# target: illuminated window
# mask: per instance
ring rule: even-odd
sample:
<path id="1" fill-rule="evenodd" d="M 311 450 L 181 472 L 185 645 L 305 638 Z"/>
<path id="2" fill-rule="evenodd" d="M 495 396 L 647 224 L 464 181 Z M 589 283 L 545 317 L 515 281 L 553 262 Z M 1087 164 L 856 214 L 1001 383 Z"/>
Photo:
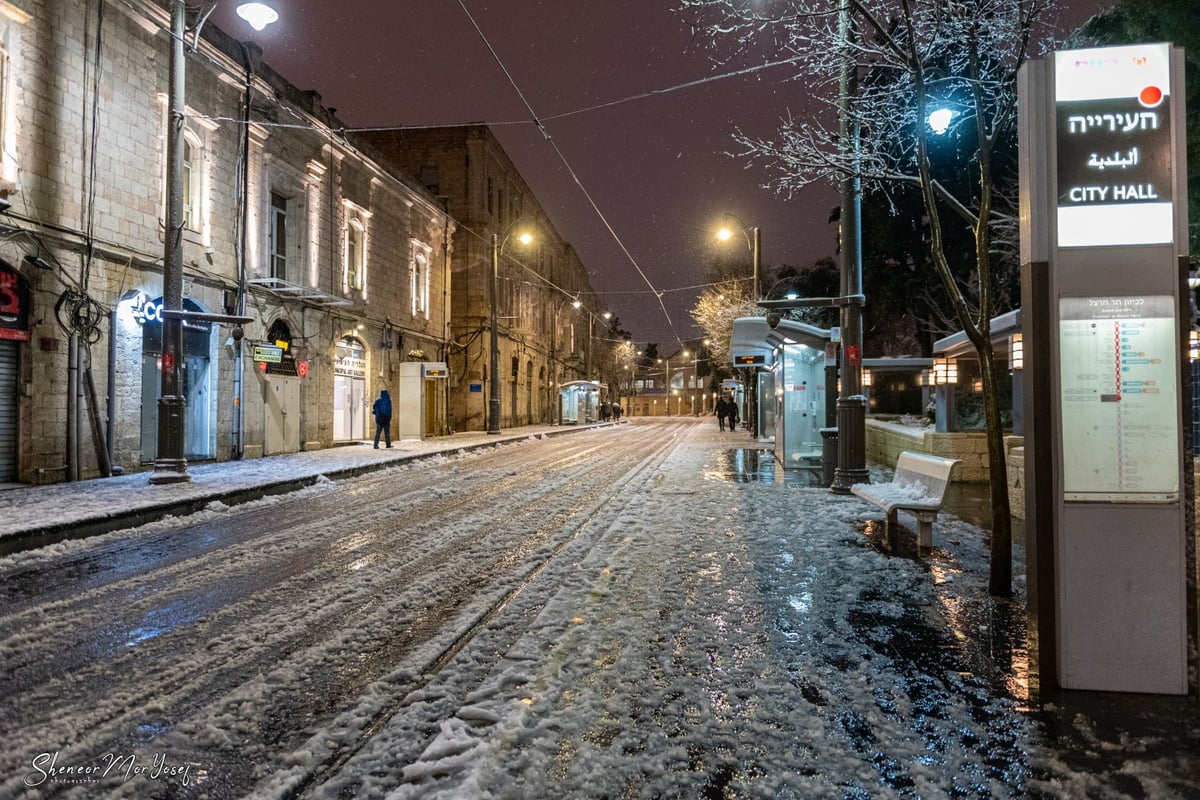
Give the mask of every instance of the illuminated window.
<path id="1" fill-rule="evenodd" d="M 414 241 L 412 245 L 412 255 L 410 267 L 410 291 L 412 299 L 412 305 L 411 312 L 414 317 L 420 316 L 428 319 L 430 311 L 429 297 L 430 287 L 430 260 L 431 249 L 422 243 Z"/>
<path id="2" fill-rule="evenodd" d="M 270 277 L 282 280 L 288 280 L 288 247 L 289 243 L 288 228 L 288 197 L 272 191 L 271 199 L 268 250 L 269 248 Z"/>
<path id="3" fill-rule="evenodd" d="M 183 224 L 186 229 L 193 231 L 200 231 L 203 217 L 202 201 L 203 148 L 199 138 L 189 131 L 185 131 L 183 137 L 183 159 L 181 192 L 183 204 Z"/>
<path id="4" fill-rule="evenodd" d="M 351 219 L 346 227 L 345 250 L 345 282 L 348 288 L 361 290 L 364 285 L 365 261 L 365 227 L 360 219 Z"/>

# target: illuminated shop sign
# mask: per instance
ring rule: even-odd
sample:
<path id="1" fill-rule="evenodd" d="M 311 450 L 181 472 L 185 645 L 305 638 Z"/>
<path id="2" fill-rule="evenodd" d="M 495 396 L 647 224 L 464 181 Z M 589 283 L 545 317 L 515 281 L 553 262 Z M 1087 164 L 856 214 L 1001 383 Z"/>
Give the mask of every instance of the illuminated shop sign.
<path id="1" fill-rule="evenodd" d="M 1170 117 L 1170 46 L 1164 43 L 1056 52 L 1055 93 L 1057 128 L 1058 191 L 1057 206 L 1059 247 L 1164 244 L 1173 242 L 1173 158 Z"/>
<path id="2" fill-rule="evenodd" d="M 132 311 L 135 321 L 144 324 L 148 322 L 153 322 L 161 324 L 163 320 L 161 314 L 163 304 L 161 299 L 154 300 L 145 295 L 138 295 L 134 303 Z"/>
<path id="3" fill-rule="evenodd" d="M 367 366 L 366 361 L 362 358 L 358 357 L 357 353 L 351 353 L 337 358 L 334 365 L 334 372 L 335 376 L 355 378 L 365 378 Z"/>
<path id="4" fill-rule="evenodd" d="M 164 303 L 162 298 L 153 299 L 143 294 L 139 294 L 134 301 L 132 309 L 132 314 L 135 321 L 140 324 L 162 324 L 163 320 L 162 313 Z M 182 327 L 203 331 L 211 331 L 211 323 L 204 321 L 183 319 L 181 323 Z M 186 297 L 183 302 L 184 310 L 198 312 L 202 311 L 199 305 Z"/>
<path id="5" fill-rule="evenodd" d="M 266 344 L 255 344 L 253 351 L 253 360 L 259 362 L 272 363 L 277 364 L 281 363 L 284 349 L 278 346 Z"/>
<path id="6" fill-rule="evenodd" d="M 29 318 L 31 299 L 29 285 L 16 269 L 0 259 L 0 339 L 19 341 L 30 341 Z"/>

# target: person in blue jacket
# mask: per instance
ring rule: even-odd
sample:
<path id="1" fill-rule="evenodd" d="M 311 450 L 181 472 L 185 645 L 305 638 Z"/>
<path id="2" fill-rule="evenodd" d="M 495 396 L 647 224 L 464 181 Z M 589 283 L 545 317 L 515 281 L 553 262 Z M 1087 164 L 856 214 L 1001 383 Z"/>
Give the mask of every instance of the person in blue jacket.
<path id="1" fill-rule="evenodd" d="M 388 390 L 384 389 L 380 391 L 380 396 L 373 402 L 372 411 L 376 424 L 376 429 L 374 437 L 374 448 L 378 450 L 381 433 L 385 437 L 386 447 L 391 449 L 392 445 L 390 435 L 390 424 L 392 413 L 392 404 Z"/>

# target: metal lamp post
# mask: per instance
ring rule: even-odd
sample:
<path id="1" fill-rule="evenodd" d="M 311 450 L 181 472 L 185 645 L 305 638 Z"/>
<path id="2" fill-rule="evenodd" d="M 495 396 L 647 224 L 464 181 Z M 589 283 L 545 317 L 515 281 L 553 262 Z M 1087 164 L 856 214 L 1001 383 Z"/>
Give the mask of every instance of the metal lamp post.
<path id="1" fill-rule="evenodd" d="M 727 212 L 723 218 L 735 221 L 742 229 L 752 254 L 752 299 L 756 308 L 760 306 L 761 243 L 761 230 L 758 226 L 748 227 L 735 215 Z M 756 380 L 757 369 L 752 367 L 747 370 L 750 378 L 747 382 L 748 414 L 751 423 L 750 428 L 755 441 L 759 438 L 758 421 L 758 404 Z M 718 232 L 719 239 L 726 240 L 733 235 L 727 227 Z"/>
<path id="2" fill-rule="evenodd" d="M 488 434 L 501 434 L 499 425 L 500 407 L 498 318 L 499 259 L 502 249 L 512 232 L 522 221 L 518 220 L 511 225 L 502 240 L 495 232 L 491 238 L 491 264 L 489 309 L 490 313 L 489 404 Z M 532 235 L 525 233 L 518 237 L 522 243 L 527 244 L 532 241 Z"/>
<path id="3" fill-rule="evenodd" d="M 186 28 L 185 0 L 176 0 L 172 3 L 169 65 L 165 240 L 163 270 L 163 312 L 182 311 L 183 152 L 183 127 L 185 123 L 185 77 L 184 40 Z M 156 456 L 150 482 L 156 484 L 190 481 L 184 454 L 184 419 L 187 398 L 180 394 L 179 358 L 182 353 L 182 322 L 178 317 L 164 314 L 162 320 L 161 371 L 161 393 L 158 404 Z"/>
<path id="4" fill-rule="evenodd" d="M 839 3 L 839 31 L 843 49 L 839 89 L 839 141 L 844 155 L 848 155 L 855 167 L 855 172 L 843 176 L 841 188 L 841 293 L 845 301 L 841 308 L 842 350 L 842 390 L 837 400 L 838 460 L 831 492 L 848 495 L 853 484 L 870 482 L 866 466 L 866 402 L 862 392 L 862 282 L 861 259 L 861 196 L 860 179 L 857 173 L 859 137 L 858 126 L 850 118 L 850 101 L 856 90 L 856 63 L 851 42 L 850 0 Z"/>
<path id="5" fill-rule="evenodd" d="M 747 226 L 735 215 L 727 212 L 723 219 L 736 221 L 746 239 L 752 255 L 752 299 L 757 303 L 759 296 L 759 288 L 761 268 L 761 228 Z M 732 232 L 727 226 L 718 231 L 717 235 L 720 240 L 725 241 L 732 237 Z"/>
<path id="6" fill-rule="evenodd" d="M 184 450 L 186 401 L 180 379 L 183 321 L 189 314 L 183 310 L 183 160 L 186 96 L 184 39 L 186 32 L 186 0 L 175 0 L 171 5 L 168 105 L 165 236 L 163 268 L 162 338 L 161 355 L 161 391 L 158 407 L 156 457 L 149 481 L 153 484 L 166 484 L 190 481 Z M 203 315 L 207 320 L 241 323 L 249 318 L 222 315 Z M 265 20 L 264 25 L 277 19 L 276 15 Z"/>

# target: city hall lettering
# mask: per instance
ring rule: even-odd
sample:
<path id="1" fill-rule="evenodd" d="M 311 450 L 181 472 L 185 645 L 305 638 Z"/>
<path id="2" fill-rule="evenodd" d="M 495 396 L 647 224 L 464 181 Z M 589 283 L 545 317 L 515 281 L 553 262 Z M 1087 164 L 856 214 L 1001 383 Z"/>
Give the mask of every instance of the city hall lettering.
<path id="1" fill-rule="evenodd" d="M 1101 203 L 1108 202 L 1111 194 L 1111 202 L 1157 201 L 1160 199 L 1152 184 L 1132 184 L 1113 186 L 1092 186 L 1072 187 L 1067 194 L 1071 201 L 1077 203 Z"/>
<path id="2" fill-rule="evenodd" d="M 1137 110 L 1122 106 L 1142 103 L 1138 98 L 1111 98 L 1059 103 L 1059 206 L 1169 202 L 1171 198 L 1170 175 L 1170 131 L 1165 107 L 1158 110 Z"/>

